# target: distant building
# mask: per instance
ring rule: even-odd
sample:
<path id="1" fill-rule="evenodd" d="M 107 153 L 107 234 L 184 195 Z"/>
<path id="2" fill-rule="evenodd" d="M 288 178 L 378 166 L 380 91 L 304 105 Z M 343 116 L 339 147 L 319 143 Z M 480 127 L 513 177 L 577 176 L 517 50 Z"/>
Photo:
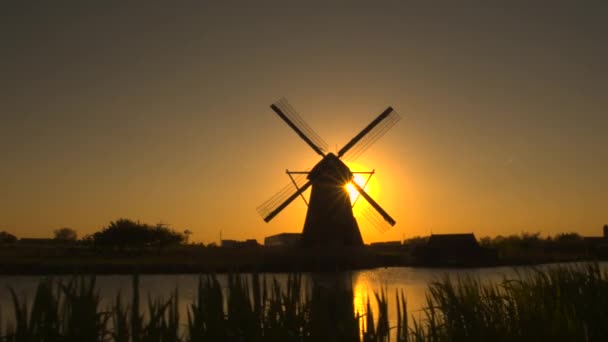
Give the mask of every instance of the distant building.
<path id="1" fill-rule="evenodd" d="M 256 239 L 248 239 L 244 241 L 244 246 L 247 247 L 254 247 L 259 246 L 259 244 Z"/>
<path id="2" fill-rule="evenodd" d="M 588 237 L 590 236 L 585 236 L 584 238 L 583 236 L 583 241 L 590 245 L 594 245 L 605 244 L 606 240 L 607 240 L 606 237 L 599 236 L 594 236 Z"/>
<path id="3" fill-rule="evenodd" d="M 264 243 L 265 246 L 284 246 L 291 247 L 296 246 L 300 243 L 301 233 L 282 233 L 274 235 L 266 237 L 265 236 Z"/>
<path id="4" fill-rule="evenodd" d="M 424 264 L 435 265 L 444 265 L 448 266 L 453 265 L 469 265 L 491 263 L 497 261 L 497 254 L 495 250 L 481 247 L 472 233 L 466 234 L 434 234 L 430 236 L 428 242 L 424 245 L 419 247 L 416 252 L 417 259 Z"/>
<path id="5" fill-rule="evenodd" d="M 235 248 L 252 247 L 259 246 L 257 240 L 253 239 L 248 239 L 244 241 L 225 239 L 226 240 L 221 240 L 221 247 L 226 248 Z"/>
<path id="6" fill-rule="evenodd" d="M 603 236 L 587 236 L 583 237 L 583 240 L 586 244 L 588 252 L 592 255 L 597 258 L 608 258 L 608 225 L 603 225 Z"/>
<path id="7" fill-rule="evenodd" d="M 583 240 L 591 244 L 604 244 L 608 243 L 608 225 L 604 225 L 603 228 L 603 236 L 587 236 L 583 237 Z"/>

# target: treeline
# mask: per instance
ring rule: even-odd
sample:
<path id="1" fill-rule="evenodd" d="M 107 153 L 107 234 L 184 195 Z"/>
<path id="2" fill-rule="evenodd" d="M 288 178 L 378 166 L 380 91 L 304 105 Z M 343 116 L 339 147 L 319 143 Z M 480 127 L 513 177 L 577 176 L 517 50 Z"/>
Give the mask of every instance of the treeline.
<path id="1" fill-rule="evenodd" d="M 493 238 L 491 237 L 484 237 L 479 240 L 480 244 L 485 247 L 501 248 L 502 249 L 506 248 L 529 249 L 550 246 L 548 245 L 568 245 L 585 242 L 583 236 L 573 232 L 567 233 L 561 233 L 553 236 L 541 237 L 540 233 L 528 233 L 524 232 L 519 235 L 513 235 L 505 236 L 499 235 Z"/>
<path id="2" fill-rule="evenodd" d="M 110 223 L 108 226 L 97 232 L 84 238 L 84 242 L 99 246 L 135 247 L 154 246 L 165 246 L 183 244 L 186 240 L 186 235 L 171 229 L 167 226 L 162 224 L 153 225 L 137 222 L 127 219 L 120 219 Z"/>
<path id="3" fill-rule="evenodd" d="M 577 233 L 563 233 L 552 236 L 541 237 L 539 233 L 523 233 L 519 235 L 502 236 L 500 235 L 493 238 L 487 237 L 481 238 L 479 242 L 481 246 L 496 249 L 499 259 L 510 261 L 556 261 L 603 258 L 606 256 L 605 249 L 608 239 L 598 238 L 586 239 Z"/>
<path id="4" fill-rule="evenodd" d="M 500 235 L 493 237 L 486 236 L 479 239 L 478 242 L 482 247 L 497 248 L 508 248 L 527 249 L 550 245 L 565 245 L 585 242 L 585 238 L 576 232 L 562 233 L 552 236 L 542 237 L 539 232 L 533 233 L 524 232 L 518 235 L 516 234 L 506 236 Z M 426 244 L 430 236 L 417 236 L 412 238 L 404 240 L 403 245 L 412 247 Z M 598 240 L 602 238 L 594 238 Z"/>
<path id="5" fill-rule="evenodd" d="M 500 235 L 493 237 L 483 237 L 478 240 L 479 246 L 494 250 L 500 262 L 509 264 L 526 263 L 553 262 L 581 260 L 608 259 L 608 237 L 604 236 L 596 237 L 584 237 L 574 232 L 562 233 L 551 236 L 543 236 L 539 233 L 531 233 L 526 232 L 506 236 Z M 403 246 L 406 250 L 413 251 L 425 246 L 429 240 L 429 236 L 418 236 L 403 241 Z M 608 232 L 606 225 L 604 230 Z"/>
<path id="6" fill-rule="evenodd" d="M 54 240 L 58 242 L 67 242 L 76 243 L 89 246 L 126 248 L 127 247 L 144 247 L 153 246 L 164 247 L 174 245 L 178 245 L 186 243 L 191 232 L 187 229 L 183 233 L 172 229 L 164 224 L 160 224 L 152 225 L 135 221 L 129 219 L 121 218 L 104 227 L 99 231 L 89 235 L 84 236 L 82 239 L 78 240 L 76 231 L 71 228 L 61 228 L 54 231 Z M 2 231 L 0 234 L 0 243 L 7 244 L 11 244 L 20 241 L 15 235 Z"/>

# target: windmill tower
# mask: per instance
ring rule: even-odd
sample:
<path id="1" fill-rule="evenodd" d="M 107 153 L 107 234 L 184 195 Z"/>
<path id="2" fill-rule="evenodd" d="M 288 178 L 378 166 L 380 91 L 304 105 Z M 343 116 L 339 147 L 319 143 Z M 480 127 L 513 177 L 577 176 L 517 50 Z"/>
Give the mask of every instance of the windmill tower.
<path id="1" fill-rule="evenodd" d="M 301 239 L 301 246 L 353 246 L 364 245 L 358 224 L 353 214 L 353 208 L 346 185 L 350 183 L 371 207 L 363 213 L 379 230 L 386 230 L 397 222 L 374 200 L 369 196 L 361 186 L 353 181 L 353 173 L 343 161 L 352 161 L 360 155 L 393 126 L 401 118 L 390 106 L 335 154 L 326 152 L 327 144 L 316 134 L 287 102 L 283 99 L 271 105 L 272 110 L 306 142 L 322 159 L 309 171 L 301 171 L 295 172 L 286 170 L 292 182 L 256 209 L 267 223 L 299 196 L 306 202 L 308 208 Z M 310 187 L 312 187 L 309 202 L 304 198 L 303 194 Z M 364 173 L 374 175 L 373 171 Z"/>

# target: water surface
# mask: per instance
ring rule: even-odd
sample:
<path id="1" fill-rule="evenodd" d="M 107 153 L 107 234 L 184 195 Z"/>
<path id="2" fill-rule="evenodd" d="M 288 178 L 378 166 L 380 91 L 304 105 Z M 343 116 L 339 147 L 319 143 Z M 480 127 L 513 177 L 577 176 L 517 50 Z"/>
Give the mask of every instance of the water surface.
<path id="1" fill-rule="evenodd" d="M 396 318 L 395 294 L 398 289 L 406 295 L 409 314 L 419 317 L 426 304 L 426 292 L 429 284 L 446 276 L 455 277 L 473 276 L 484 282 L 498 282 L 505 278 L 513 278 L 520 274 L 533 271 L 536 267 L 526 266 L 504 267 L 453 269 L 401 267 L 393 267 L 354 271 L 340 274 L 321 274 L 303 273 L 303 283 L 307 286 L 312 280 L 333 287 L 337 282 L 346 287 L 352 286 L 354 295 L 353 302 L 355 310 L 360 313 L 365 312 L 365 304 L 368 296 L 371 300 L 372 308 L 374 308 L 374 292 L 385 289 L 389 300 L 389 316 L 393 322 Z M 148 296 L 152 298 L 168 298 L 175 289 L 179 290 L 180 314 L 183 322 L 185 323 L 187 309 L 196 297 L 199 275 L 186 274 L 182 275 L 140 275 L 140 298 L 142 306 L 146 305 Z M 8 287 L 14 288 L 18 295 L 23 296 L 31 303 L 37 284 L 45 276 L 0 276 L 0 317 L 4 322 L 13 316 L 13 306 Z M 131 297 L 133 276 L 123 275 L 101 275 L 96 277 L 97 286 L 103 299 L 102 308 L 112 304 L 119 293 L 123 296 L 124 302 L 128 303 Z M 269 282 L 274 277 L 284 286 L 289 276 L 285 273 L 269 273 L 264 275 Z M 227 285 L 227 275 L 218 275 L 219 281 L 225 288 Z M 608 270 L 608 262 L 601 262 L 600 267 Z M 64 281 L 70 277 L 56 276 L 54 278 Z M 544 265 L 537 268 L 545 268 L 553 265 Z"/>

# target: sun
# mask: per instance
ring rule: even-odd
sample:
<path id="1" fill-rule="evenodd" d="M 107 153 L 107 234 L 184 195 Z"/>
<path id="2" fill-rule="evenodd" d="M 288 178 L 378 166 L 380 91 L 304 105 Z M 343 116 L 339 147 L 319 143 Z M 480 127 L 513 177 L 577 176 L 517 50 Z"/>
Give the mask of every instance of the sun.
<path id="1" fill-rule="evenodd" d="M 359 195 L 359 194 L 352 182 L 356 182 L 360 187 L 364 187 L 365 183 L 366 183 L 366 179 L 363 175 L 359 174 L 355 174 L 354 173 L 353 180 L 345 185 L 345 187 L 349 194 L 352 203 L 356 200 Z M 366 188 L 366 192 L 368 192 Z"/>

